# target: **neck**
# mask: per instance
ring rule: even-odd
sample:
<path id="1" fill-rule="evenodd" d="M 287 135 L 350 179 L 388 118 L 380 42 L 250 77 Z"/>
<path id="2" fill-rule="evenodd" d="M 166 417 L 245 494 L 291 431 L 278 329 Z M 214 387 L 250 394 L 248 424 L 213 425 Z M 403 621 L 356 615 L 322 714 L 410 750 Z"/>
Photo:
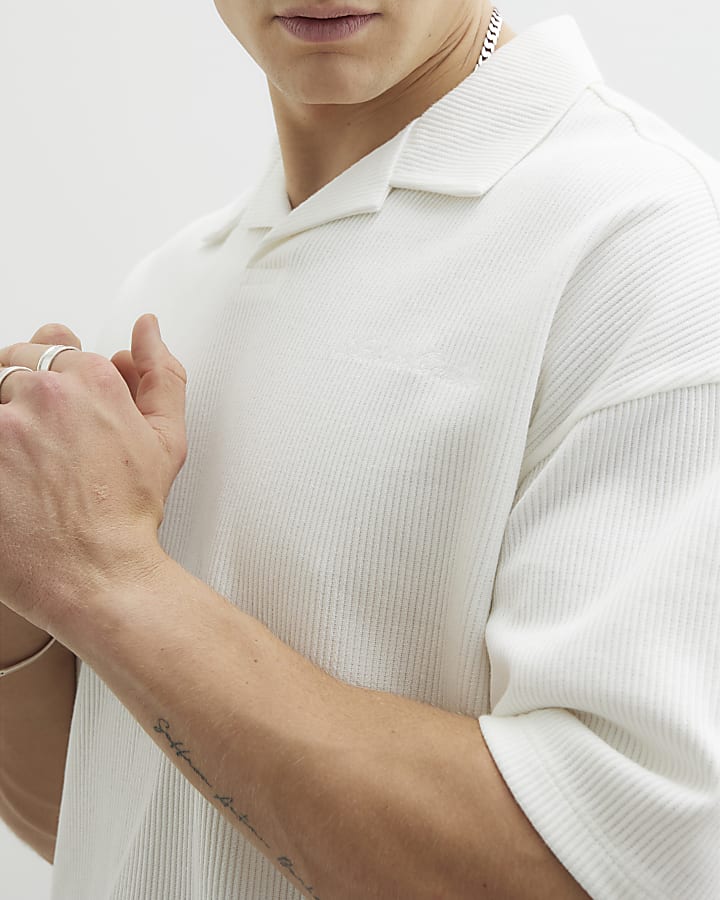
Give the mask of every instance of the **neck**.
<path id="1" fill-rule="evenodd" d="M 478 61 L 492 13 L 492 3 L 488 3 L 475 19 L 467 18 L 439 50 L 402 80 L 385 92 L 365 102 L 353 104 L 317 104 L 297 102 L 268 82 L 286 178 L 286 187 L 291 208 L 297 206 L 356 162 L 389 140 L 472 73 Z M 495 51 L 516 36 L 504 20 Z"/>

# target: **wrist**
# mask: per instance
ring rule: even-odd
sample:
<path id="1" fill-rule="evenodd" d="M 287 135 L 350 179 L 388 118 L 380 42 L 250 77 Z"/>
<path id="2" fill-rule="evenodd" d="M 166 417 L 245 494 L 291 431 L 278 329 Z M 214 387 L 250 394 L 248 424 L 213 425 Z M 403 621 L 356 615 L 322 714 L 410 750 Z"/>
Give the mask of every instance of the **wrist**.
<path id="1" fill-rule="evenodd" d="M 84 600 L 62 606 L 62 617 L 53 632 L 61 642 L 77 656 L 94 668 L 101 666 L 108 647 L 122 643 L 128 630 L 139 629 L 155 633 L 152 623 L 158 605 L 175 594 L 175 586 L 190 575 L 158 545 L 146 547 L 132 559 L 132 565 L 116 566 L 112 572 L 108 571 L 93 591 L 85 593 Z"/>
<path id="2" fill-rule="evenodd" d="M 48 631 L 72 650 L 73 636 L 77 629 L 81 630 L 86 620 L 95 618 L 106 606 L 119 604 L 124 596 L 129 596 L 140 590 L 144 592 L 153 587 L 174 560 L 166 553 L 154 537 L 153 540 L 137 541 L 131 546 L 124 546 L 117 542 L 104 544 L 108 549 L 105 560 L 93 566 L 92 571 L 87 572 L 80 585 L 76 583 L 72 590 L 65 589 L 60 591 L 53 609 L 53 621 L 47 623 Z"/>
<path id="3" fill-rule="evenodd" d="M 19 661 L 31 656 L 47 644 L 51 636 L 48 632 L 36 626 L 23 617 L 0 602 L 0 669 L 9 667 Z"/>

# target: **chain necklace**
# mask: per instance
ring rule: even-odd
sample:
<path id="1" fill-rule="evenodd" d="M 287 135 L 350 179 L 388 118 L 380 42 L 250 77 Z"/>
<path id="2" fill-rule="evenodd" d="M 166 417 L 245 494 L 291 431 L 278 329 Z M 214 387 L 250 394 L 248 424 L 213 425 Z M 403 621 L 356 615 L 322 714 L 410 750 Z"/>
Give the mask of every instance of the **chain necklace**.
<path id="1" fill-rule="evenodd" d="M 493 7 L 488 29 L 485 37 L 480 58 L 477 63 L 474 72 L 478 70 L 482 63 L 488 59 L 495 49 L 499 36 L 503 19 L 498 9 Z"/>

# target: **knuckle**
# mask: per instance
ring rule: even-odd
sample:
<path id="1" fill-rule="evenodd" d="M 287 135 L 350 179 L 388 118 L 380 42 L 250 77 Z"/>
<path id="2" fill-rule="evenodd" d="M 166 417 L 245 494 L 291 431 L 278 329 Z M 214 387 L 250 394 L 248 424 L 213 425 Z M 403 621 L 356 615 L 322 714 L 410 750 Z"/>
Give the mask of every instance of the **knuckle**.
<path id="1" fill-rule="evenodd" d="M 115 366 L 110 359 L 94 352 L 85 352 L 82 356 L 83 364 L 86 370 L 90 371 L 94 377 L 102 377 L 116 372 Z"/>
<path id="2" fill-rule="evenodd" d="M 57 404 L 66 394 L 67 381 L 61 378 L 59 373 L 50 371 L 42 373 L 42 377 L 37 377 L 30 379 L 28 387 L 35 398 L 45 405 L 50 405 Z"/>
<path id="3" fill-rule="evenodd" d="M 98 369 L 99 372 L 111 372 L 115 370 L 115 368 L 110 359 L 94 352 L 85 352 L 83 355 L 87 365 L 91 365 Z"/>
<path id="4" fill-rule="evenodd" d="M 108 362 L 108 360 L 103 356 L 94 352 L 88 351 L 82 352 L 81 358 L 87 362 L 92 362 L 98 364 L 104 362 Z"/>
<path id="5" fill-rule="evenodd" d="M 89 352 L 84 354 L 85 358 L 86 371 L 92 378 L 93 384 L 102 391 L 112 392 L 116 390 L 121 386 L 124 386 L 124 382 L 113 362 L 109 359 L 99 354 Z"/>

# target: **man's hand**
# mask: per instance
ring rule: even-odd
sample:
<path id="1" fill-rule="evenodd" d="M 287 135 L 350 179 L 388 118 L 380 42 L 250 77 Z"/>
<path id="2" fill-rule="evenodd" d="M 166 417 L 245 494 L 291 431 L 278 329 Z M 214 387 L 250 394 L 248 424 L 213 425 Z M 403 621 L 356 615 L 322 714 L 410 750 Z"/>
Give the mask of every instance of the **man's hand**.
<path id="1" fill-rule="evenodd" d="M 0 349 L 0 366 L 21 365 L 33 370 L 48 345 L 56 343 L 77 346 L 81 352 L 59 354 L 49 372 L 17 372 L 3 382 L 0 408 L 0 594 L 5 604 L 37 626 L 54 634 L 69 606 L 82 604 L 87 592 L 104 589 L 109 581 L 156 570 L 166 557 L 156 538 L 167 496 L 186 458 L 185 405 L 186 372 L 157 334 L 153 317 L 145 314 L 134 324 L 131 351 L 119 351 L 111 361 L 98 354 L 82 352 L 78 337 L 62 325 L 45 325 L 34 334 L 32 341 Z"/>

